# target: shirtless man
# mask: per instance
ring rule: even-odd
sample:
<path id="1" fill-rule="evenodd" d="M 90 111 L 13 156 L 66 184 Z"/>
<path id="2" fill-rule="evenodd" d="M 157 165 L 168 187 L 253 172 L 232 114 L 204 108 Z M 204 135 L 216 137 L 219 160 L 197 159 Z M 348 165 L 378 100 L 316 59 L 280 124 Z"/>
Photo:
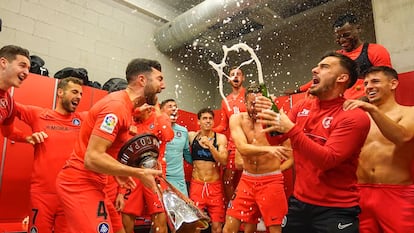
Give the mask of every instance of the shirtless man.
<path id="1" fill-rule="evenodd" d="M 230 110 L 227 106 L 224 100 L 222 100 L 221 105 L 221 116 L 219 124 L 212 129 L 218 133 L 225 133 L 229 127 L 229 120 L 231 115 L 240 113 L 241 112 L 246 112 L 245 99 L 245 88 L 243 87 L 243 83 L 245 79 L 245 76 L 241 68 L 237 67 L 233 67 L 230 69 L 229 76 L 233 78 L 229 82 L 232 88 L 232 92 L 226 97 L 228 104 L 229 102 Z M 235 144 L 231 136 L 228 139 L 228 161 L 224 167 L 223 176 L 223 184 L 226 204 L 229 202 L 236 188 L 241 176 L 241 166 L 240 161 L 235 148 Z"/>
<path id="2" fill-rule="evenodd" d="M 196 132 L 189 132 L 189 139 L 191 147 L 191 152 L 193 163 L 193 167 L 192 178 L 190 188 L 190 199 L 194 201 L 195 205 L 202 210 L 206 208 L 211 218 L 212 224 L 212 233 L 221 233 L 225 215 L 225 210 L 223 188 L 220 175 L 219 163 L 225 166 L 228 154 L 227 149 L 227 140 L 225 135 L 219 133 L 215 133 L 212 129 L 214 124 L 214 115 L 213 111 L 207 108 L 203 108 L 197 114 L 200 131 Z"/>
<path id="3" fill-rule="evenodd" d="M 271 233 L 281 232 L 281 225 L 283 218 L 287 212 L 287 203 L 284 191 L 283 177 L 281 170 L 286 169 L 289 163 L 285 163 L 282 168 L 281 161 L 292 157 L 289 148 L 282 146 L 271 146 L 267 140 L 265 133 L 262 132 L 263 126 L 256 122 L 256 113 L 254 109 L 255 100 L 257 95 L 261 95 L 259 85 L 253 83 L 249 85 L 246 94 L 246 102 L 247 112 L 234 115 L 230 118 L 230 128 L 236 147 L 243 159 L 243 166 L 244 170 L 234 196 L 230 202 L 227 210 L 226 221 L 223 231 L 225 233 L 237 233 L 242 221 L 247 223 L 256 224 L 261 215 L 265 223 Z"/>
<path id="4" fill-rule="evenodd" d="M 413 232 L 414 226 L 414 190 L 413 179 L 411 170 L 414 156 L 414 107 L 403 106 L 398 104 L 395 99 L 395 91 L 398 85 L 398 78 L 397 73 L 394 69 L 384 66 L 370 68 L 365 75 L 365 91 L 370 103 L 354 100 L 345 102 L 345 109 L 363 108 L 371 117 L 371 127 L 366 141 L 360 153 L 357 174 L 361 197 L 359 202 L 362 210 L 360 217 L 360 233 L 382 232 L 386 233 L 397 232 Z"/>

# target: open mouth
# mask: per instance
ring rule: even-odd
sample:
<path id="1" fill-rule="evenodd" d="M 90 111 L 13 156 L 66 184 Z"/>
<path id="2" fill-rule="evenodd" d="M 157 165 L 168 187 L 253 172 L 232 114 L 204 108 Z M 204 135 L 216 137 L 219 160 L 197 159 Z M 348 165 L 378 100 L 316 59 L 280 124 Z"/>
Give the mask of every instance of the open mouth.
<path id="1" fill-rule="evenodd" d="M 26 75 L 22 74 L 23 75 L 19 75 L 18 78 L 20 81 L 24 81 L 26 77 Z"/>
<path id="2" fill-rule="evenodd" d="M 71 104 L 76 107 L 79 105 L 79 101 L 71 101 Z"/>
<path id="3" fill-rule="evenodd" d="M 314 77 L 312 80 L 312 87 L 315 86 L 320 83 L 320 80 Z"/>
<path id="4" fill-rule="evenodd" d="M 368 93 L 367 91 L 367 96 L 370 98 L 372 98 L 376 96 L 377 92 L 375 91 L 369 91 Z"/>

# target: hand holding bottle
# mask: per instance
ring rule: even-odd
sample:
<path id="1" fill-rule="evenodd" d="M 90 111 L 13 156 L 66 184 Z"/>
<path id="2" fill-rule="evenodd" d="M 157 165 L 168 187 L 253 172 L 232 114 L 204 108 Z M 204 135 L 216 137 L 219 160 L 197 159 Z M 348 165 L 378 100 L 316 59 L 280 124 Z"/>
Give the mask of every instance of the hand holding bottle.
<path id="1" fill-rule="evenodd" d="M 263 96 L 270 100 L 271 104 L 271 106 L 270 108 L 273 112 L 278 113 L 279 113 L 279 110 L 275 103 L 274 103 L 272 99 L 269 95 L 267 88 L 264 83 L 260 83 L 260 88 L 262 95 Z M 270 131 L 270 136 L 276 136 L 281 134 L 280 132 L 274 131 Z"/>

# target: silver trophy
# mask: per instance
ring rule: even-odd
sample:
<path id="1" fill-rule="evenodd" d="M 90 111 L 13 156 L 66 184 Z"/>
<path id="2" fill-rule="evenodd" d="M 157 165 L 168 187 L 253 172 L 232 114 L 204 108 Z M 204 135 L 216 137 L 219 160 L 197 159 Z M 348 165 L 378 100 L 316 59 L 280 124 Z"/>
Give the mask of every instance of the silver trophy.
<path id="1" fill-rule="evenodd" d="M 162 202 L 168 217 L 168 222 L 173 232 L 180 230 L 184 223 L 189 224 L 194 224 L 195 228 L 203 230 L 208 228 L 210 219 L 207 215 L 196 206 L 194 204 L 190 199 L 183 194 L 166 180 L 164 178 L 160 178 L 169 186 L 165 190 L 161 190 L 160 186 L 158 186 L 161 194 Z"/>

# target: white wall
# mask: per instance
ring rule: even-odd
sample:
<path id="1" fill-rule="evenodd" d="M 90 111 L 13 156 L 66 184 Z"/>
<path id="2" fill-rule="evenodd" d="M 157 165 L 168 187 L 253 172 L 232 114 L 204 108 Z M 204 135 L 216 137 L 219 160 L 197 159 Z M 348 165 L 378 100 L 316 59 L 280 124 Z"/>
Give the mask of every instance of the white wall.
<path id="1" fill-rule="evenodd" d="M 15 44 L 29 49 L 31 53 L 43 58 L 51 76 L 64 67 L 82 67 L 88 70 L 90 80 L 97 81 L 102 84 L 110 78 L 115 77 L 125 77 L 125 68 L 130 60 L 137 57 L 142 57 L 159 60 L 162 65 L 167 84 L 167 88 L 160 97 L 161 100 L 167 98 L 176 98 L 181 108 L 190 111 L 196 111 L 207 103 L 211 103 L 214 96 L 216 84 L 211 82 L 210 78 L 199 78 L 200 74 L 198 71 L 186 68 L 184 64 L 175 61 L 159 52 L 155 47 L 152 39 L 153 31 L 162 24 L 149 16 L 142 14 L 111 0 L 0 0 L 0 16 L 3 21 L 3 29 L 0 33 L 0 45 Z M 197 91 L 197 87 L 202 87 L 204 91 Z M 209 96 L 213 92 L 213 97 Z"/>
<path id="2" fill-rule="evenodd" d="M 414 0 L 394 0 L 390 1 L 378 0 L 372 0 L 377 42 L 385 46 L 390 51 L 393 66 L 399 73 L 411 71 L 414 71 L 414 22 L 413 18 L 414 8 Z"/>

